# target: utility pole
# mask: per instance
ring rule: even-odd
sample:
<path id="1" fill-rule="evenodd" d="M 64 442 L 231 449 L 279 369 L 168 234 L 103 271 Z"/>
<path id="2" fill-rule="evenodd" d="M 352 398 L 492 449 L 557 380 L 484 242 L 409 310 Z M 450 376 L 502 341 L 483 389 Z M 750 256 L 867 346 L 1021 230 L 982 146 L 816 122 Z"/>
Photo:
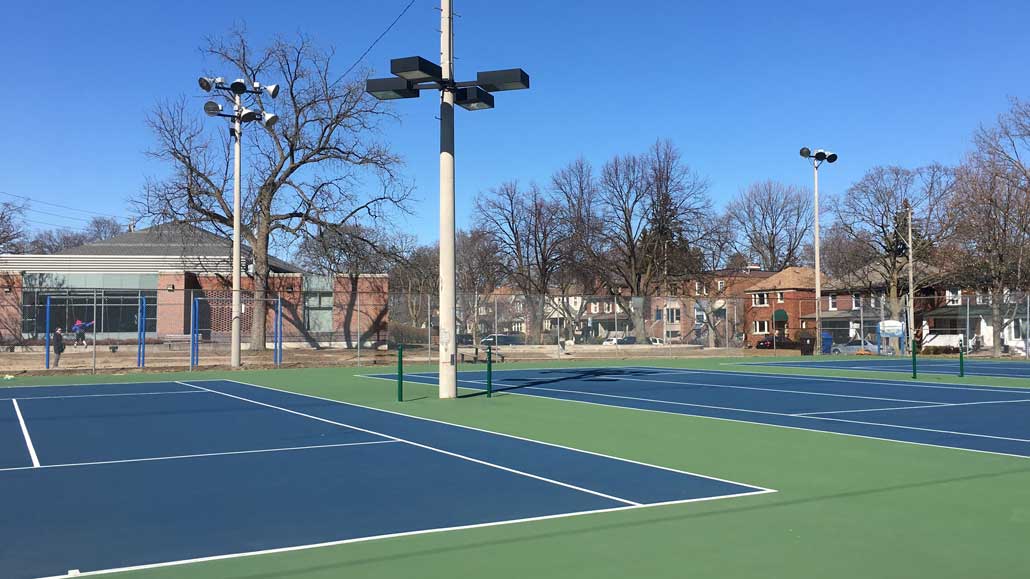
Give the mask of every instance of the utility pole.
<path id="1" fill-rule="evenodd" d="M 908 257 L 908 263 L 909 305 L 908 312 L 909 338 L 909 345 L 914 351 L 915 335 L 915 315 L 914 311 L 915 307 L 914 296 L 914 258 L 913 235 L 912 221 L 913 217 L 913 210 L 911 205 L 906 198 L 905 203 L 908 218 L 907 231 Z"/>

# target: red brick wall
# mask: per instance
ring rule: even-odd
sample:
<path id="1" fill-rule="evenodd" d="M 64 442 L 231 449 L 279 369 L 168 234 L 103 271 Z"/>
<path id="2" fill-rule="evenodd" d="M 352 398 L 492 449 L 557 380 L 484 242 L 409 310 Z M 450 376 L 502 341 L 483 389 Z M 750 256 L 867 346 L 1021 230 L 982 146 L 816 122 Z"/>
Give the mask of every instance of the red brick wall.
<path id="1" fill-rule="evenodd" d="M 383 340 L 387 339 L 389 286 L 387 276 L 351 276 L 341 275 L 336 278 L 334 285 L 333 330 L 341 333 L 341 339 L 349 348 L 358 342 Z"/>
<path id="2" fill-rule="evenodd" d="M 783 303 L 777 302 L 777 291 L 767 291 L 768 296 L 767 305 L 763 306 L 752 306 L 752 294 L 748 294 L 745 310 L 747 341 L 753 346 L 759 341 L 772 334 L 775 327 L 773 321 L 773 314 L 778 310 L 784 310 L 788 317 L 786 334 L 788 338 L 796 338 L 798 333 L 801 329 L 801 317 L 815 312 L 815 293 L 811 290 L 787 290 L 783 292 L 784 298 Z M 754 321 L 768 321 L 769 334 L 755 334 L 754 327 Z"/>

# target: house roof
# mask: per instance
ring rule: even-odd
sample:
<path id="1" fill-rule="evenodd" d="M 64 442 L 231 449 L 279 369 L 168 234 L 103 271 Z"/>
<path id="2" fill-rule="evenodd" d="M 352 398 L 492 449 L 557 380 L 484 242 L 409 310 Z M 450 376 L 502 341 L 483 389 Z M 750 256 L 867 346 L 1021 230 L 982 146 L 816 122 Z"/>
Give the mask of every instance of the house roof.
<path id="1" fill-rule="evenodd" d="M 183 262 L 191 265 L 195 262 L 206 262 L 211 260 L 206 258 L 229 258 L 232 252 L 232 240 L 187 223 L 171 222 L 129 232 L 104 240 L 66 249 L 56 254 L 67 256 L 86 256 L 181 257 Z M 269 265 L 272 273 L 303 273 L 304 270 L 273 256 L 269 256 Z M 242 244 L 241 252 L 244 260 L 251 259 L 253 252 L 249 246 Z"/>
<path id="2" fill-rule="evenodd" d="M 745 291 L 749 293 L 768 291 L 799 290 L 815 289 L 815 269 L 803 267 L 789 267 L 749 287 Z M 824 274 L 822 280 L 824 284 L 829 280 Z"/>
<path id="3" fill-rule="evenodd" d="M 880 263 L 874 262 L 855 271 L 830 280 L 825 287 L 830 290 L 842 290 L 884 289 L 887 285 L 887 275 Z M 922 281 L 941 282 L 946 276 L 946 272 L 938 267 L 915 260 L 915 277 Z M 904 265 L 899 281 L 901 286 L 907 287 L 907 265 Z"/>

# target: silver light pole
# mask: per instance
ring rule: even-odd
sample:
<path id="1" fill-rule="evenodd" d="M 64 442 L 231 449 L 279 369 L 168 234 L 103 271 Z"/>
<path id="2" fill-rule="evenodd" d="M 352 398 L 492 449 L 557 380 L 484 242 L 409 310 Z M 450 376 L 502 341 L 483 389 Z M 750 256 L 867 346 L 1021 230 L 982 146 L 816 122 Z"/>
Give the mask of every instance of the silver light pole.
<path id="1" fill-rule="evenodd" d="M 417 56 L 391 60 L 391 72 L 396 78 L 367 79 L 365 91 L 377 99 L 384 100 L 418 97 L 421 90 L 433 89 L 441 92 L 440 117 L 440 230 L 439 353 L 439 398 L 456 398 L 456 347 L 455 216 L 454 104 L 471 111 L 493 108 L 494 101 L 493 92 L 529 88 L 529 77 L 521 68 L 479 72 L 475 81 L 455 81 L 453 77 L 453 15 L 452 0 L 441 0 L 441 52 L 439 65 Z"/>
<path id="2" fill-rule="evenodd" d="M 278 95 L 278 85 L 262 85 L 256 82 L 249 84 L 242 79 L 238 79 L 227 85 L 222 77 L 216 78 L 201 77 L 198 81 L 200 88 L 206 92 L 216 90 L 231 96 L 233 104 L 233 114 L 222 113 L 222 105 L 214 101 L 205 102 L 204 111 L 208 116 L 225 117 L 232 120 L 230 132 L 234 141 L 233 220 L 232 251 L 232 288 L 231 353 L 231 368 L 239 368 L 241 364 L 241 307 L 242 301 L 241 274 L 242 268 L 241 245 L 241 213 L 242 133 L 243 123 L 259 121 L 266 129 L 271 130 L 279 118 L 272 113 L 245 108 L 242 100 L 244 94 L 259 94 L 266 93 L 273 99 Z"/>
<path id="3" fill-rule="evenodd" d="M 802 157 L 811 161 L 813 167 L 814 183 L 814 231 L 813 239 L 814 247 L 816 304 L 815 305 L 816 327 L 816 342 L 815 355 L 821 355 L 822 349 L 821 298 L 822 298 L 821 285 L 819 210 L 819 191 L 818 170 L 820 165 L 824 162 L 834 163 L 838 157 L 835 153 L 831 153 L 820 149 L 813 154 L 809 148 L 804 147 L 799 151 Z"/>

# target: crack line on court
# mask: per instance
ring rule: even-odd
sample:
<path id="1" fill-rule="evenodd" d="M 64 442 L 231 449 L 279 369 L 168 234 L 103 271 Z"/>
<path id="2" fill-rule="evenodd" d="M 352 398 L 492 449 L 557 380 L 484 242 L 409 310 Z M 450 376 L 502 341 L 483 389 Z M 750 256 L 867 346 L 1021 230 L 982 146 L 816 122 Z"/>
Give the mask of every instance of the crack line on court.
<path id="1" fill-rule="evenodd" d="M 381 440 L 379 441 L 371 441 L 290 447 L 233 451 L 152 457 L 147 457 L 128 459 L 121 459 L 75 463 L 66 463 L 40 466 L 36 467 L 16 467 L 0 468 L 0 472 L 18 471 L 33 468 L 49 469 L 119 464 L 176 460 L 210 457 L 268 453 L 297 451 L 306 450 L 370 445 L 379 444 L 393 444 L 399 442 L 392 440 Z"/>

